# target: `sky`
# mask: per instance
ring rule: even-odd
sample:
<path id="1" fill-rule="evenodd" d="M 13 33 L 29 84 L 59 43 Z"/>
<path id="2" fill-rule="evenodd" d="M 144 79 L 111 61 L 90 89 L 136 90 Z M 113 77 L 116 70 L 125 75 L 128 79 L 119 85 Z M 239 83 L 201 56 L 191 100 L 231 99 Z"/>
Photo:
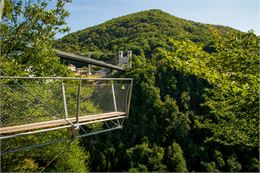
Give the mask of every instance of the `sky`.
<path id="1" fill-rule="evenodd" d="M 72 3 L 65 4 L 65 8 L 71 13 L 67 21 L 68 25 L 71 29 L 71 33 L 92 26 L 100 24 L 110 19 L 144 10 L 153 9 L 160 9 L 173 15 L 182 18 L 202 23 L 224 25 L 246 32 L 253 29 L 256 35 L 260 35 L 260 0 L 72 0 Z M 59 34 L 55 37 L 59 38 L 64 35 Z"/>

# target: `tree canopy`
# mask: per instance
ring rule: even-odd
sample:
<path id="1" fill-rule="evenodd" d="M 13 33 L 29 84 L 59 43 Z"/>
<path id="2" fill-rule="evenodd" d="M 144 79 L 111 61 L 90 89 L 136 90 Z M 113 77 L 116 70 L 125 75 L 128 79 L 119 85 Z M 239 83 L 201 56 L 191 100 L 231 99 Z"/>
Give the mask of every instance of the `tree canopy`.
<path id="1" fill-rule="evenodd" d="M 124 73 L 116 73 L 114 77 L 132 77 L 134 82 L 130 113 L 129 118 L 125 121 L 123 130 L 92 136 L 75 143 L 71 147 L 72 152 L 65 152 L 63 156 L 50 166 L 49 171 L 128 171 L 132 172 L 151 171 L 189 172 L 194 171 L 224 172 L 231 171 L 259 171 L 259 104 L 259 74 L 258 70 L 259 52 L 259 38 L 251 31 L 244 33 L 228 27 L 203 24 L 182 19 L 159 10 L 148 10 L 110 20 L 102 24 L 70 34 L 54 42 L 53 37 L 55 33 L 65 31 L 64 25 L 67 14 L 64 10 L 64 1 L 58 0 L 56 8 L 52 10 L 47 10 L 47 4 L 41 1 L 31 1 L 34 5 L 29 5 L 23 1 L 12 1 L 6 8 L 2 32 L 3 38 L 3 59 L 2 68 L 8 75 L 69 75 L 53 53 L 53 46 L 62 50 L 84 55 L 94 52 L 96 58 L 105 60 L 119 50 L 132 50 L 134 55 L 133 62 L 133 67 Z M 43 154 L 46 159 L 40 159 L 36 153 L 31 157 L 26 154 L 5 156 L 10 161 L 16 157 L 11 163 L 16 166 L 12 167 L 6 163 L 2 165 L 3 169 L 9 171 L 38 171 L 53 154 L 53 149 L 65 146 L 60 144 L 54 147 L 43 148 Z M 27 20 L 33 23 L 16 23 L 17 15 L 31 14 L 35 11 L 37 15 L 25 16 L 22 21 Z M 29 67 L 33 69 L 29 72 L 22 72 Z"/>
<path id="2" fill-rule="evenodd" d="M 53 48 L 53 43 L 55 34 L 60 32 L 62 33 L 68 31 L 65 20 L 69 13 L 63 8 L 67 0 L 56 0 L 56 7 L 50 8 L 48 2 L 35 0 L 29 1 L 17 0 L 5 0 L 5 4 L 3 14 L 3 18 L 1 26 L 1 36 L 2 34 L 1 45 L 2 49 L 1 54 L 2 61 L 1 68 L 5 73 L 12 76 L 17 74 L 22 75 L 51 76 L 68 75 L 68 72 L 64 66 L 60 65 L 60 62 Z M 13 70 L 8 67 L 10 67 L 17 69 Z M 26 74 L 25 70 L 30 72 Z"/>
<path id="3" fill-rule="evenodd" d="M 32 0 L 28 1 L 18 0 L 5 0 L 5 4 L 1 26 L 1 69 L 0 74 L 4 76 L 67 76 L 72 74 L 67 67 L 61 64 L 59 59 L 56 55 L 53 46 L 54 37 L 57 32 L 64 32 L 68 30 L 65 20 L 69 13 L 64 8 L 64 4 L 68 1 L 64 0 L 59 0 L 55 1 L 55 7 L 49 7 L 49 2 L 42 0 Z M 89 155 L 87 151 L 79 145 L 79 141 L 75 141 L 74 143 L 66 142 L 53 145 L 41 148 L 37 148 L 30 150 L 19 151 L 1 156 L 1 171 L 6 172 L 20 172 L 57 171 L 61 172 L 68 171 L 73 172 L 77 171 L 84 172 L 89 170 L 88 163 Z M 38 135 L 32 135 L 28 138 L 19 137 L 15 138 L 1 140 L 1 150 L 13 148 L 14 149 L 19 146 L 29 145 L 34 142 L 48 141 L 53 139 L 58 134 L 61 139 L 65 134 L 56 131 Z M 23 98 L 19 97 L 16 93 L 1 87 L 1 126 L 6 117 L 13 120 L 15 115 L 19 117 L 21 112 L 13 110 L 11 114 L 9 109 L 2 106 L 9 99 L 13 99 L 14 108 L 20 107 L 19 103 L 23 102 L 28 97 L 28 93 L 24 93 L 22 89 Z M 44 101 L 50 101 L 53 93 L 44 91 L 39 87 L 29 88 L 31 93 L 38 94 L 38 97 L 43 97 Z M 34 117 L 39 119 L 43 117 L 38 116 L 37 107 L 32 106 L 28 107 L 26 105 L 22 108 L 24 112 L 33 113 Z M 9 87 L 17 87 L 11 82 Z M 31 121 L 31 117 L 27 117 L 27 121 Z M 1 80 L 1 86 L 5 81 Z M 25 120 L 21 117 L 20 121 Z"/>
<path id="4" fill-rule="evenodd" d="M 111 53 L 121 50 L 132 50 L 134 55 L 133 68 L 124 74 L 117 74 L 122 77 L 134 77 L 134 83 L 130 114 L 125 124 L 123 131 L 108 136 L 95 137 L 96 146 L 86 145 L 90 149 L 92 171 L 104 171 L 108 170 L 123 171 L 239 171 L 259 170 L 254 164 L 259 162 L 258 156 L 259 148 L 258 105 L 259 101 L 258 92 L 259 75 L 258 71 L 259 51 L 259 40 L 252 31 L 244 33 L 228 27 L 202 24 L 178 18 L 159 10 L 148 10 L 110 20 L 102 24 L 70 34 L 57 41 L 56 47 L 80 54 L 85 54 L 102 51 L 108 58 Z M 124 163 L 110 162 L 108 158 L 112 158 L 103 151 L 108 147 L 115 149 L 114 159 L 125 158 Z M 92 167 L 103 167 L 99 163 L 100 156 L 105 159 L 110 168 L 96 169 Z M 157 167 L 152 167 L 150 161 L 156 158 Z M 103 55 L 95 57 L 106 60 Z"/>

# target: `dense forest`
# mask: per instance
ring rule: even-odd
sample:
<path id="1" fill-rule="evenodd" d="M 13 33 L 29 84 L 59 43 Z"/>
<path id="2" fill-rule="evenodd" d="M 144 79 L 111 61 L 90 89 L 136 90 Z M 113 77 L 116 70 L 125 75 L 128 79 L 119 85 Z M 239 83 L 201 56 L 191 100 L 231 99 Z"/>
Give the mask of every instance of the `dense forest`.
<path id="1" fill-rule="evenodd" d="M 73 52 L 78 54 L 85 55 L 91 54 L 94 58 L 106 60 L 112 56 L 120 50 L 132 50 L 135 56 L 140 55 L 151 58 L 157 47 L 162 47 L 169 48 L 168 39 L 173 38 L 177 40 L 183 40 L 187 39 L 195 43 L 203 43 L 204 45 L 208 45 L 212 36 L 212 33 L 210 29 L 212 27 L 222 34 L 229 32 L 240 32 L 228 27 L 203 24 L 196 22 L 190 21 L 173 16 L 165 12 L 158 10 L 149 10 L 113 19 L 97 26 L 92 27 L 69 34 L 58 40 L 56 46 L 59 49 L 65 50 L 69 52 Z"/>
<path id="2" fill-rule="evenodd" d="M 116 52 L 122 50 L 133 50 L 133 67 L 125 72 L 116 73 L 114 77 L 130 77 L 134 79 L 134 85 L 129 118 L 125 121 L 123 130 L 105 133 L 80 139 L 74 142 L 43 171 L 66 171 L 79 172 L 88 171 L 97 172 L 110 171 L 149 172 L 153 171 L 188 172 L 194 171 L 217 172 L 259 171 L 259 38 L 251 31 L 245 33 L 228 27 L 203 24 L 179 18 L 159 10 L 148 10 L 113 19 L 102 24 L 69 34 L 58 40 L 54 38 L 55 33 L 67 31 L 65 19 L 69 15 L 64 9 L 64 1 L 58 0 L 56 7 L 53 11 L 47 10 L 48 4 L 43 2 L 6 1 L 1 32 L 2 38 L 2 55 L 1 72 L 5 75 L 17 75 L 24 76 L 32 74 L 39 76 L 70 76 L 74 75 L 65 67 L 61 64 L 55 54 L 54 48 L 88 56 L 91 51 L 97 59 L 107 60 Z M 61 150 L 69 143 L 60 143 L 41 148 L 17 152 L 1 157 L 1 171 L 40 171 Z M 26 22 L 17 22 L 18 16 L 23 16 Z M 24 71 L 27 67 L 32 67 L 31 71 Z"/>

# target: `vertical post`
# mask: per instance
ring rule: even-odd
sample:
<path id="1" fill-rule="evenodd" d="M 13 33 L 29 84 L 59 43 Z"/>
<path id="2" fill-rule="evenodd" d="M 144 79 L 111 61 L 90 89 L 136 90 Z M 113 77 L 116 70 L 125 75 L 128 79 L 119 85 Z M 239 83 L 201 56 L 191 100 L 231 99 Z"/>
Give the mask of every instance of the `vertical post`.
<path id="1" fill-rule="evenodd" d="M 128 51 L 128 67 L 131 68 L 132 68 L 132 51 Z"/>
<path id="2" fill-rule="evenodd" d="M 91 65 L 89 63 L 88 68 L 88 75 L 91 75 Z"/>
<path id="3" fill-rule="evenodd" d="M 114 80 L 112 83 L 112 93 L 114 106 L 114 110 L 117 111 L 117 107 L 115 95 L 114 86 Z"/>
<path id="4" fill-rule="evenodd" d="M 0 24 L 2 21 L 2 17 L 4 6 L 4 0 L 0 0 Z M 1 54 L 2 56 L 2 49 L 0 49 L 0 64 L 2 60 Z M 0 75 L 2 75 L 2 71 L 0 69 Z M 0 94 L 2 94 L 1 91 L 2 91 L 0 88 Z M 0 36 L 1 41 L 2 40 L 2 36 Z M 1 106 L 0 109 L 2 108 Z M 2 123 L 1 120 L 0 122 Z"/>
<path id="5" fill-rule="evenodd" d="M 79 127 L 79 123 L 80 109 L 80 95 L 81 85 L 82 79 L 79 80 L 78 88 L 78 92 L 77 95 L 78 93 L 77 98 L 77 109 L 76 122 L 77 126 L 76 129 L 80 128 Z"/>
<path id="6" fill-rule="evenodd" d="M 128 105 L 127 112 L 127 116 L 128 118 L 130 107 L 131 97 L 132 93 L 133 81 L 133 79 L 131 79 L 130 90 L 128 98 Z"/>
<path id="7" fill-rule="evenodd" d="M 123 51 L 119 51 L 118 58 L 118 66 L 121 66 L 122 65 L 123 55 Z"/>
<path id="8" fill-rule="evenodd" d="M 63 97 L 64 107 L 65 115 L 65 119 L 69 118 L 68 117 L 67 105 L 66 100 L 65 86 L 62 80 L 62 89 Z"/>

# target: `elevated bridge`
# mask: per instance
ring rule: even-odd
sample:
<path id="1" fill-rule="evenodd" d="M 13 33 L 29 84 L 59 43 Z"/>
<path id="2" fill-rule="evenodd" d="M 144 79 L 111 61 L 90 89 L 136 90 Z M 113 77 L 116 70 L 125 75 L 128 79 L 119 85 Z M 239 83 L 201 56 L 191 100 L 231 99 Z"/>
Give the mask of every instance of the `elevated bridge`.
<path id="1" fill-rule="evenodd" d="M 56 50 L 56 54 L 61 58 L 65 59 L 72 60 L 85 63 L 98 66 L 114 70 L 122 71 L 126 70 L 122 67 L 118 66 L 107 63 L 103 61 L 96 60 L 91 58 L 79 55 L 58 50 Z"/>

